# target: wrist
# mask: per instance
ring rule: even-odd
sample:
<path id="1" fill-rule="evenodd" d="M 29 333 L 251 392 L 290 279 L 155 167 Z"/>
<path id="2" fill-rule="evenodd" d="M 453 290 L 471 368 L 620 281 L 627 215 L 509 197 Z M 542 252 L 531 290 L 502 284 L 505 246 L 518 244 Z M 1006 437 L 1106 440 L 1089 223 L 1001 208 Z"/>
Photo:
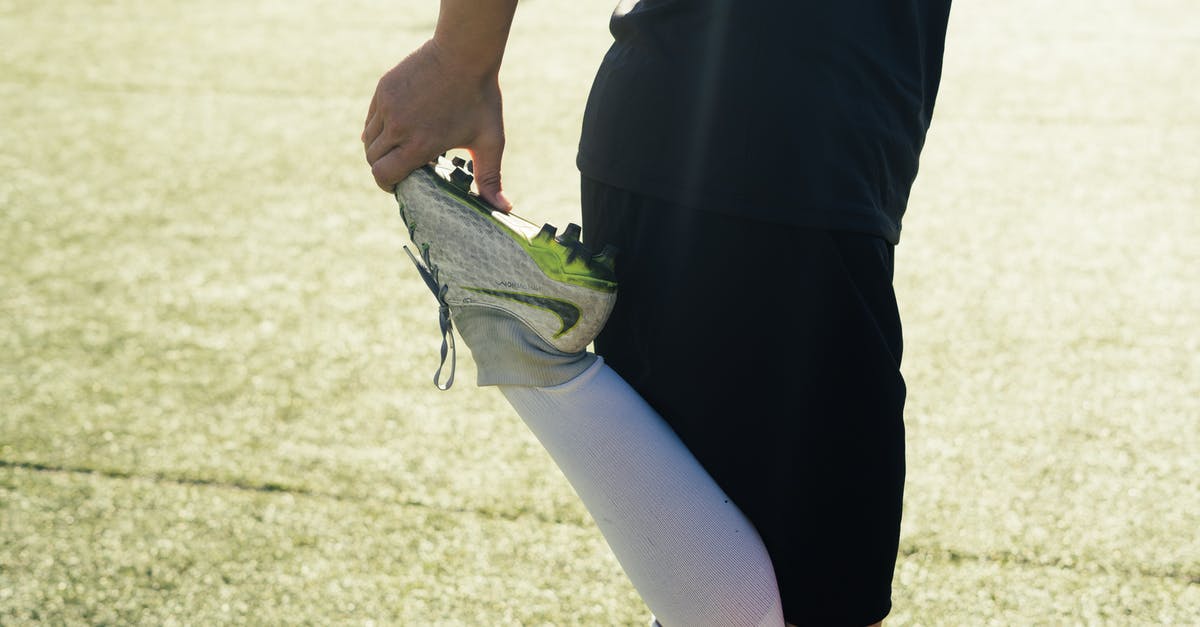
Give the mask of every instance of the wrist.
<path id="1" fill-rule="evenodd" d="M 482 83 L 497 81 L 503 50 L 494 54 L 483 48 L 465 46 L 453 37 L 443 38 L 436 35 L 425 43 L 424 48 L 442 70 L 445 76 L 467 81 L 476 81 Z"/>
<path id="2" fill-rule="evenodd" d="M 516 0 L 443 0 L 435 32 L 429 43 L 440 60 L 462 76 L 472 77 L 480 79 L 494 78 L 498 75 L 516 5 Z"/>

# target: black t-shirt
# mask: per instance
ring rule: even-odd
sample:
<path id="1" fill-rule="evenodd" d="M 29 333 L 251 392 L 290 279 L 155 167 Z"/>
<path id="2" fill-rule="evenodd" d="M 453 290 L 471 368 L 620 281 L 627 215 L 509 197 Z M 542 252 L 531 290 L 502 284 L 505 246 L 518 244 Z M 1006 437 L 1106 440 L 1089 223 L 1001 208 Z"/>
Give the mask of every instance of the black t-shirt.
<path id="1" fill-rule="evenodd" d="M 797 226 L 865 232 L 896 242 L 935 100 L 940 76 L 949 0 L 644 0 L 635 3 L 625 0 L 609 24 L 615 40 L 599 70 L 586 109 L 578 159 L 582 174 L 598 181 L 679 204 Z"/>

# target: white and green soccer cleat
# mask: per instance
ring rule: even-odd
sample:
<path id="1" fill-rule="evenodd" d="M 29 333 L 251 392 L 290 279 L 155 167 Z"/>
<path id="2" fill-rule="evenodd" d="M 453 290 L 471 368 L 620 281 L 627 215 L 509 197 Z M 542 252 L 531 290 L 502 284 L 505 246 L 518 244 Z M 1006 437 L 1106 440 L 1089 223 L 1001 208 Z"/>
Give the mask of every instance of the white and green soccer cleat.
<path id="1" fill-rule="evenodd" d="M 444 157 L 415 171 L 396 186 L 395 194 L 412 242 L 420 251 L 421 262 L 405 247 L 421 275 L 438 300 L 443 337 L 442 364 L 434 376 L 434 384 L 447 390 L 453 381 L 455 363 L 452 321 L 477 308 L 487 309 L 488 314 L 500 312 L 520 322 L 554 350 L 567 354 L 582 353 L 603 327 L 615 303 L 617 287 L 613 261 L 616 250 L 608 246 L 595 256 L 579 242 L 580 226 L 571 223 L 560 236 L 550 224 L 539 226 L 515 215 L 498 211 L 471 191 L 470 165 L 461 159 L 448 160 Z M 450 372 L 444 384 L 439 381 L 449 352 Z"/>

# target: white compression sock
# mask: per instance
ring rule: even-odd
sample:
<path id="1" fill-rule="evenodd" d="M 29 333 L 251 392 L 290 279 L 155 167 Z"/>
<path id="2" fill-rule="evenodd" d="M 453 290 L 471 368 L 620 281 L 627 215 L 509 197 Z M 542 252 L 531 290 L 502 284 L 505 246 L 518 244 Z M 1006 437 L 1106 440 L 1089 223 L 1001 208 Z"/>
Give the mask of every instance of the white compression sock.
<path id="1" fill-rule="evenodd" d="M 771 561 L 755 529 L 723 492 L 665 422 L 618 374 L 598 359 L 581 374 L 560 385 L 549 387 L 500 385 L 503 394 L 552 456 L 588 509 L 616 557 L 648 606 L 664 626 L 783 626 L 781 602 Z"/>

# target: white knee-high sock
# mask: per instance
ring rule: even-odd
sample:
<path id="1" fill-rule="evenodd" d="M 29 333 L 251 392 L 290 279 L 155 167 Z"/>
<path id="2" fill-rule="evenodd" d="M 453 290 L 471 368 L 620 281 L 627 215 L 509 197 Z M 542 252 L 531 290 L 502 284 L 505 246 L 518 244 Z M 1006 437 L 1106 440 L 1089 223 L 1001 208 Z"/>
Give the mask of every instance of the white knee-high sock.
<path id="1" fill-rule="evenodd" d="M 753 526 L 721 490 L 667 424 L 619 375 L 598 359 L 587 370 L 563 384 L 550 387 L 503 385 L 499 388 L 559 466 L 591 514 L 616 557 L 648 606 L 665 627 L 783 625 L 781 604 L 774 572 L 768 554 Z"/>

